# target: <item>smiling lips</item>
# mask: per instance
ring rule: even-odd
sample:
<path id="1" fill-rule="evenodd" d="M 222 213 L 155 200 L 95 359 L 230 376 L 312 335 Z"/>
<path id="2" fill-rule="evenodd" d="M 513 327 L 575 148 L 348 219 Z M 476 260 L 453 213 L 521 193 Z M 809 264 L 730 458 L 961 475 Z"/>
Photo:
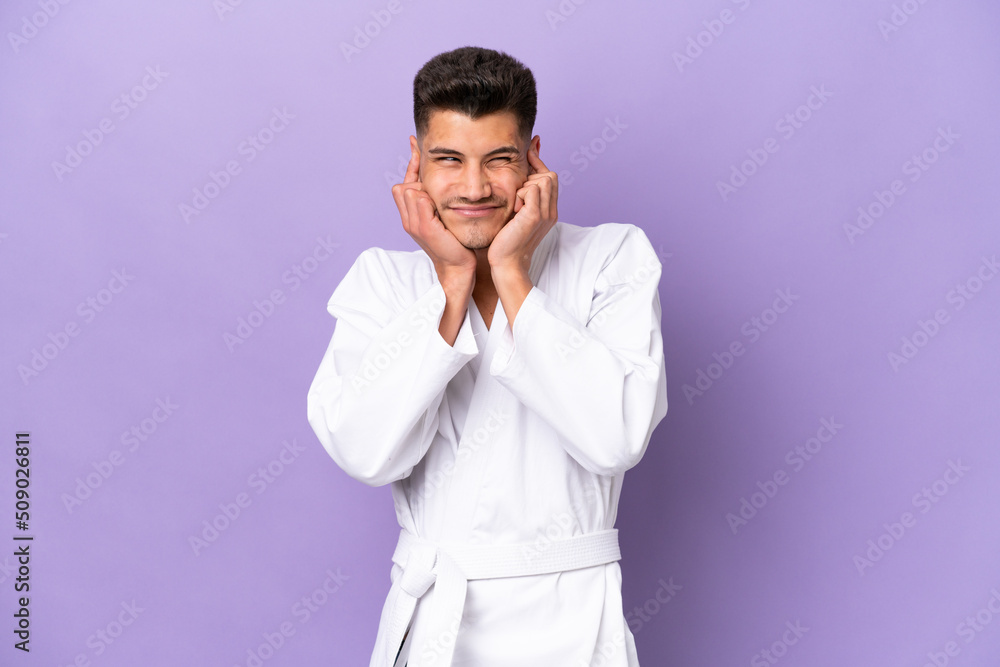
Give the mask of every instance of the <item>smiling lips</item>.
<path id="1" fill-rule="evenodd" d="M 460 207 L 451 207 L 451 210 L 457 214 L 464 217 L 482 217 L 491 213 L 499 207 L 497 206 L 462 206 Z"/>

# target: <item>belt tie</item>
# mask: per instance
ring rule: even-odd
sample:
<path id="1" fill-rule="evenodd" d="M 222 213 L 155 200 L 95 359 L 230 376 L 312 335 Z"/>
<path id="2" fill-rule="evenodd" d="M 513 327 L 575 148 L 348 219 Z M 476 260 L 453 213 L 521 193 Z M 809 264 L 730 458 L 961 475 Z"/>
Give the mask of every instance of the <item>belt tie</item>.
<path id="1" fill-rule="evenodd" d="M 548 542 L 541 546 L 531 543 L 480 545 L 434 543 L 402 530 L 392 560 L 403 569 L 390 588 L 383 610 L 370 667 L 392 667 L 407 628 L 414 614 L 417 602 L 431 586 L 435 586 L 434 604 L 420 633 L 413 636 L 409 662 L 412 667 L 450 667 L 464 607 L 468 580 L 540 575 L 597 566 L 620 560 L 617 529 L 609 529 Z"/>

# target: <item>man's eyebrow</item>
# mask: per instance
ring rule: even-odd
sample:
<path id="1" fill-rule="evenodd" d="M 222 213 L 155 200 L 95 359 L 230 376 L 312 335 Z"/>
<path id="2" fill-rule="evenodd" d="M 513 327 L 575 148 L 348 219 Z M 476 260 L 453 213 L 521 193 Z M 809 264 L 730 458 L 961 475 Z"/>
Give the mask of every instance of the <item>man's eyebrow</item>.
<path id="1" fill-rule="evenodd" d="M 487 153 L 485 157 L 508 154 L 515 155 L 519 155 L 520 153 L 519 149 L 514 146 L 502 146 Z M 456 150 L 442 147 L 435 147 L 428 150 L 428 154 L 435 155 L 451 155 L 465 157 L 462 153 Z"/>

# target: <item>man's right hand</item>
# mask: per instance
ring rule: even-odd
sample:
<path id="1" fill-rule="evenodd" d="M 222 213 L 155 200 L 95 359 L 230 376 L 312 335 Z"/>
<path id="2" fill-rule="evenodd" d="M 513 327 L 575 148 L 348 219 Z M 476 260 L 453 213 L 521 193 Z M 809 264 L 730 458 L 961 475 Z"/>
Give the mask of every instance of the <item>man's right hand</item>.
<path id="1" fill-rule="evenodd" d="M 411 147 L 412 154 L 403 182 L 392 187 L 392 193 L 401 217 L 404 229 L 417 243 L 431 259 L 446 296 L 446 306 L 439 328 L 441 335 L 449 344 L 453 344 L 465 315 L 466 308 L 474 286 L 477 261 L 475 253 L 462 245 L 454 235 L 445 227 L 438 214 L 434 202 L 419 180 L 419 151 Z"/>
<path id="2" fill-rule="evenodd" d="M 430 195 L 423 190 L 423 184 L 418 180 L 420 155 L 418 151 L 413 150 L 403 183 L 392 186 L 392 192 L 401 216 L 402 223 L 405 230 L 430 257 L 436 268 L 440 278 L 469 273 L 474 275 L 477 261 L 474 252 L 462 246 L 454 235 L 442 223 Z"/>

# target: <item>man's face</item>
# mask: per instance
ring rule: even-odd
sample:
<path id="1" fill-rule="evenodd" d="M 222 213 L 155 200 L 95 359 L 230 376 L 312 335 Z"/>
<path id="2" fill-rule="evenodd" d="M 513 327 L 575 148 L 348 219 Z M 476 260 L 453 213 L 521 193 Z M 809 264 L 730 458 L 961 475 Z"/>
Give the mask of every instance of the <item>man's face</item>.
<path id="1" fill-rule="evenodd" d="M 538 136 L 527 144 L 520 138 L 514 114 L 509 112 L 491 114 L 474 120 L 463 114 L 448 110 L 436 110 L 431 113 L 426 134 L 419 146 L 415 137 L 411 137 L 411 147 L 420 150 L 419 177 L 424 189 L 434 202 L 442 223 L 466 248 L 479 249 L 488 247 L 498 232 L 514 215 L 515 195 L 530 175 L 527 154 L 529 145 L 538 145 Z"/>

